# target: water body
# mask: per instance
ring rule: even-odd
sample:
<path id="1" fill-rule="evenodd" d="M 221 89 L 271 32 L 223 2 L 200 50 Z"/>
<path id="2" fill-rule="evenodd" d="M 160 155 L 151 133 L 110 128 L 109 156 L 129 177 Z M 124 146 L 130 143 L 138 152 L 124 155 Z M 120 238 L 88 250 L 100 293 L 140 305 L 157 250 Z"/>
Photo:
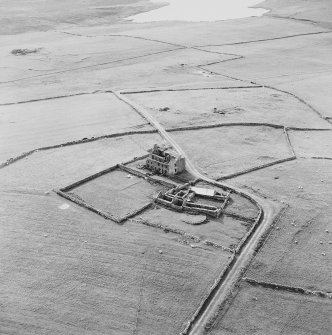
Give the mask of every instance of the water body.
<path id="1" fill-rule="evenodd" d="M 264 1 L 260 0 L 166 0 L 150 0 L 154 3 L 168 4 L 166 6 L 153 10 L 129 17 L 127 19 L 137 23 L 161 21 L 189 21 L 194 22 L 227 20 L 255 16 L 260 16 L 269 11 L 262 8 L 250 8 Z"/>

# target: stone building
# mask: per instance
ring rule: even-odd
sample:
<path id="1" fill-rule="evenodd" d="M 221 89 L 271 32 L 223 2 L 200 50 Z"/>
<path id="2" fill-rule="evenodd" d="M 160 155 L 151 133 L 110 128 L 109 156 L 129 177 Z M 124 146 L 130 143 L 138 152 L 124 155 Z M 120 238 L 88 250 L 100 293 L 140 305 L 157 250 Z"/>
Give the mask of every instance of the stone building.
<path id="1" fill-rule="evenodd" d="M 218 218 L 222 213 L 229 200 L 230 196 L 230 191 L 226 194 L 222 194 L 212 189 L 196 187 L 192 187 L 189 182 L 187 183 L 169 190 L 165 192 L 159 192 L 158 196 L 156 197 L 155 201 L 160 204 L 171 208 L 178 211 L 185 211 L 191 213 L 206 214 Z M 202 198 L 208 199 L 210 203 L 209 204 L 202 202 Z M 210 204 L 214 202 L 214 205 Z"/>
<path id="2" fill-rule="evenodd" d="M 164 149 L 155 144 L 153 148 L 150 150 L 150 154 L 146 160 L 146 167 L 152 171 L 164 175 L 171 175 L 169 176 L 175 175 L 185 170 L 185 158 L 179 155 L 172 153 L 168 152 L 167 149 Z"/>

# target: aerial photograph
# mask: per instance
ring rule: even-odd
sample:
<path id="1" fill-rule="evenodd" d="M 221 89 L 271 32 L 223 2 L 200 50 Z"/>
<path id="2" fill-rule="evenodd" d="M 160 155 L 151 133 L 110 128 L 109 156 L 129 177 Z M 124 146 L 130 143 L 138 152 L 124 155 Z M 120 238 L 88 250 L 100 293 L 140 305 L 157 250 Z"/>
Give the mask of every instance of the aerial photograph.
<path id="1" fill-rule="evenodd" d="M 0 335 L 332 335 L 332 0 L 0 0 Z"/>

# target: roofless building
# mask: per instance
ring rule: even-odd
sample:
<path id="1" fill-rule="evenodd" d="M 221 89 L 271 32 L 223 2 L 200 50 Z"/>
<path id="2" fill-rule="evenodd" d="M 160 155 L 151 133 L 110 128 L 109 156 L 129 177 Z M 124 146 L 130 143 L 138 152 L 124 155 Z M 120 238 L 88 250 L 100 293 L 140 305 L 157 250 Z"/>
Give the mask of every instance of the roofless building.
<path id="1" fill-rule="evenodd" d="M 185 170 L 185 158 L 180 155 L 175 154 L 167 151 L 167 149 L 162 148 L 155 144 L 153 148 L 150 150 L 150 154 L 146 160 L 146 167 L 152 171 L 159 174 L 172 176 L 180 173 Z"/>

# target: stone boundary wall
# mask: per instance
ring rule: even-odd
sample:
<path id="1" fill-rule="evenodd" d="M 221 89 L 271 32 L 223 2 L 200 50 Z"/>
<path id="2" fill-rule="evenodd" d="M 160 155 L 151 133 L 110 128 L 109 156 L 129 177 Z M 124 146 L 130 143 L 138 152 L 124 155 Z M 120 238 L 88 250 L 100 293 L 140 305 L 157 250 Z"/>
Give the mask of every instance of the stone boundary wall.
<path id="1" fill-rule="evenodd" d="M 283 129 L 286 139 L 288 146 L 291 152 L 292 156 L 296 158 L 296 154 L 294 150 L 293 146 L 289 137 L 288 131 L 286 130 L 288 130 L 287 127 L 283 127 L 285 128 Z"/>
<path id="2" fill-rule="evenodd" d="M 289 205 L 284 205 L 286 206 L 282 207 L 278 214 L 275 217 L 272 222 L 269 226 L 267 230 L 263 233 L 255 249 L 255 251 L 254 258 L 261 249 L 266 242 L 274 227 L 280 220 L 286 211 L 289 207 Z"/>
<path id="3" fill-rule="evenodd" d="M 172 232 L 172 233 L 180 235 L 184 237 L 192 240 L 196 243 L 198 243 L 202 240 L 197 236 L 189 234 L 182 230 L 175 228 L 168 227 L 161 224 L 156 224 L 151 222 L 147 220 L 139 219 L 141 220 L 132 220 L 134 221 L 141 224 L 151 227 L 163 230 L 165 232 Z"/>
<path id="4" fill-rule="evenodd" d="M 242 251 L 242 249 L 246 243 L 246 242 L 251 236 L 257 228 L 263 218 L 263 211 L 260 207 L 258 216 L 248 231 L 243 237 L 238 245 L 235 250 L 235 253 L 238 254 Z"/>
<path id="5" fill-rule="evenodd" d="M 90 92 L 86 91 L 88 92 L 71 93 L 73 94 L 62 95 L 47 97 L 21 101 L 13 102 L 1 103 L 0 106 L 6 106 L 23 104 L 51 100 L 60 99 L 78 96 L 87 95 L 91 95 L 99 93 L 103 93 L 105 92 L 100 92 L 94 91 Z"/>
<path id="6" fill-rule="evenodd" d="M 118 165 L 116 165 L 101 171 L 97 173 L 73 183 L 65 187 L 60 189 L 60 191 L 65 192 L 67 192 L 84 184 L 99 177 L 104 175 L 117 169 L 118 169 Z"/>
<path id="7" fill-rule="evenodd" d="M 170 188 L 173 188 L 178 185 L 159 179 L 155 178 L 154 178 L 146 174 L 135 169 L 133 169 L 125 165 L 119 163 L 118 168 L 129 173 L 137 176 L 148 180 L 152 182 L 160 184 Z M 140 159 L 142 159 L 141 157 Z"/>
<path id="8" fill-rule="evenodd" d="M 296 156 L 292 156 L 290 157 L 278 160 L 268 163 L 264 164 L 251 168 L 228 175 L 218 178 L 217 181 L 220 181 L 233 178 L 238 176 L 252 172 L 269 167 L 275 165 L 290 161 L 295 160 L 296 158 Z"/>
<path id="9" fill-rule="evenodd" d="M 232 86 L 224 87 L 226 86 L 220 87 L 205 87 L 201 88 L 197 87 L 189 88 L 167 88 L 151 89 L 147 89 L 132 91 L 128 90 L 124 91 L 121 91 L 121 94 L 125 95 L 138 94 L 150 93 L 161 92 L 175 92 L 180 91 L 178 92 L 187 91 L 194 91 L 215 90 L 221 90 L 240 89 L 263 88 L 263 86 L 261 85 L 251 84 L 253 85 Z M 210 64 L 206 64 L 205 66 L 212 65 Z M 239 59 L 239 57 L 237 58 L 232 58 L 235 59 Z M 198 50 L 202 51 L 203 50 L 197 49 Z M 219 63 L 219 60 L 218 62 L 215 63 Z"/>
<path id="10" fill-rule="evenodd" d="M 315 159 L 332 160 L 332 157 L 326 157 L 318 156 L 314 156 L 309 158 Z"/>
<path id="11" fill-rule="evenodd" d="M 219 248 L 225 251 L 232 253 L 234 253 L 234 250 L 230 248 L 224 246 L 209 240 L 205 240 L 204 243 L 205 245 L 212 246 L 219 249 Z"/>
<path id="12" fill-rule="evenodd" d="M 103 170 L 71 184 L 60 189 L 54 190 L 57 194 L 64 198 L 73 202 L 80 206 L 93 212 L 99 215 L 108 220 L 111 220 L 117 223 L 120 223 L 140 213 L 153 205 L 153 201 L 149 202 L 139 209 L 127 214 L 126 216 L 122 217 L 107 213 L 88 204 L 82 199 L 75 195 L 70 193 L 70 191 L 88 182 L 115 170 L 118 169 L 128 172 L 142 178 L 146 178 L 151 181 L 161 184 L 159 181 L 152 178 L 147 178 L 144 174 L 120 164 L 118 164 Z M 144 156 L 137 157 L 125 163 L 125 165 L 145 158 L 149 155 L 142 155 Z M 164 184 L 168 185 L 166 182 Z"/>
<path id="13" fill-rule="evenodd" d="M 120 219 L 119 223 L 121 223 L 138 214 L 153 206 L 153 202 L 150 202 L 148 203 L 139 209 L 130 213 L 129 214 L 125 216 Z"/>
<path id="14" fill-rule="evenodd" d="M 234 291 L 229 291 L 226 297 L 223 301 L 222 301 L 218 307 L 216 312 L 212 315 L 204 326 L 204 331 L 208 332 L 213 328 L 218 319 L 222 318 L 224 316 L 228 309 L 232 300 L 234 299 L 238 292 L 233 292 L 238 289 L 238 284 L 237 282 Z"/>
<path id="15" fill-rule="evenodd" d="M 153 134 L 157 133 L 157 130 L 153 129 L 150 130 L 132 131 L 131 131 L 113 134 L 107 135 L 97 136 L 99 137 L 83 138 L 85 139 L 71 141 L 56 145 L 43 147 L 31 150 L 13 158 L 9 158 L 8 160 L 3 163 L 0 164 L 0 169 L 5 167 L 15 162 L 33 154 L 37 152 L 60 148 L 73 145 L 88 143 L 100 140 L 101 139 L 113 138 L 117 137 L 133 135 L 146 134 Z"/>
<path id="16" fill-rule="evenodd" d="M 232 257 L 230 261 L 218 277 L 206 297 L 202 302 L 192 317 L 188 322 L 186 327 L 179 335 L 189 335 L 192 327 L 196 321 L 204 312 L 204 311 L 221 285 L 225 277 L 226 277 L 230 270 L 236 262 L 238 256 L 241 251 L 250 237 L 256 229 L 260 223 L 263 217 L 263 211 L 261 206 L 253 199 L 249 196 L 242 192 L 238 191 L 234 191 L 232 188 L 225 186 L 222 188 L 217 181 L 214 183 L 210 182 L 210 184 L 223 189 L 230 190 L 235 193 L 240 195 L 247 199 L 256 206 L 259 210 L 259 214 L 250 230 L 246 235 L 245 239 L 243 238 L 240 245 L 232 255 Z M 233 296 L 233 292 L 229 292 L 227 298 L 223 301 L 221 305 L 218 309 L 218 313 L 222 307 L 227 305 L 227 303 L 231 300 Z M 246 269 L 243 269 L 241 273 L 237 282 L 238 283 L 241 279 Z M 214 323 L 218 315 L 218 314 L 211 318 L 211 325 Z M 197 182 L 204 181 L 198 178 Z"/>
<path id="17" fill-rule="evenodd" d="M 309 290 L 299 287 L 295 287 L 284 285 L 273 283 L 264 282 L 260 282 L 250 278 L 243 278 L 244 280 L 254 286 L 259 286 L 275 290 L 287 291 L 288 292 L 303 294 L 308 295 L 313 295 L 319 297 L 332 299 L 332 293 L 325 292 L 321 291 L 313 291 Z"/>
<path id="18" fill-rule="evenodd" d="M 209 304 L 218 289 L 221 284 L 223 280 L 227 275 L 233 265 L 234 263 L 235 265 L 236 259 L 235 254 L 232 254 L 231 258 L 228 263 L 226 267 L 223 268 L 223 270 L 216 279 L 214 283 L 211 287 L 206 295 L 206 297 L 202 299 L 202 301 L 196 310 L 196 311 L 189 321 L 188 321 L 186 326 L 183 331 L 181 331 L 180 335 L 189 335 L 190 332 L 193 325 L 196 321 L 204 312 L 204 311 Z"/>
<path id="19" fill-rule="evenodd" d="M 232 122 L 230 123 L 218 123 L 202 125 L 198 125 L 179 127 L 167 128 L 166 131 L 169 132 L 188 131 L 195 130 L 208 129 L 213 128 L 237 126 L 254 127 L 269 127 L 277 129 L 282 129 L 287 128 L 288 130 L 299 131 L 332 131 L 332 129 L 330 128 L 317 128 L 295 127 L 284 127 L 283 125 L 267 123 L 251 122 L 246 123 L 240 122 Z"/>
<path id="20" fill-rule="evenodd" d="M 214 284 L 211 288 L 208 295 L 206 297 L 202 302 L 192 317 L 188 322 L 186 327 L 179 335 L 189 335 L 192 327 L 196 321 L 204 312 L 204 311 L 221 285 L 224 279 L 227 275 L 235 263 L 241 251 L 247 242 L 249 237 L 252 235 L 257 228 L 263 218 L 264 213 L 262 208 L 257 201 L 253 199 L 248 195 L 240 191 L 234 191 L 231 187 L 225 186 L 221 187 L 217 181 L 213 182 L 210 182 L 210 184 L 222 189 L 231 191 L 242 196 L 247 199 L 256 206 L 259 210 L 259 214 L 249 232 L 245 236 L 240 243 L 240 244 L 232 255 L 232 258 L 226 267 L 221 273 L 216 280 Z M 233 293 L 232 291 L 228 293 L 227 298 L 223 301 L 219 307 L 216 315 L 212 316 L 210 320 L 206 326 L 208 330 L 213 324 L 217 318 L 221 309 L 228 304 L 228 303 L 233 297 Z M 240 281 L 247 268 L 246 266 L 241 272 L 237 281 L 236 286 Z M 197 179 L 197 182 L 205 180 Z"/>
<path id="21" fill-rule="evenodd" d="M 264 127 L 262 126 L 271 127 L 277 129 L 281 129 L 285 128 L 281 125 L 272 124 L 268 123 L 248 123 L 235 122 L 231 123 L 220 123 L 205 125 L 198 125 L 179 127 L 166 129 L 167 132 L 171 132 L 188 131 L 195 130 L 208 129 L 225 127 L 234 126 L 247 126 L 245 127 L 259 126 Z"/>
<path id="22" fill-rule="evenodd" d="M 232 212 L 223 211 L 223 215 L 227 216 L 232 217 L 239 220 L 244 221 L 251 223 L 253 223 L 257 220 L 256 219 L 242 216 Z"/>
<path id="23" fill-rule="evenodd" d="M 105 219 L 114 221 L 115 222 L 120 223 L 121 219 L 118 217 L 114 215 L 108 214 L 94 207 L 89 205 L 84 201 L 73 195 L 69 193 L 64 192 L 61 190 L 55 190 L 56 193 L 60 196 L 75 203 L 80 206 L 93 212 L 99 215 Z"/>

